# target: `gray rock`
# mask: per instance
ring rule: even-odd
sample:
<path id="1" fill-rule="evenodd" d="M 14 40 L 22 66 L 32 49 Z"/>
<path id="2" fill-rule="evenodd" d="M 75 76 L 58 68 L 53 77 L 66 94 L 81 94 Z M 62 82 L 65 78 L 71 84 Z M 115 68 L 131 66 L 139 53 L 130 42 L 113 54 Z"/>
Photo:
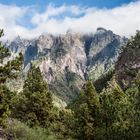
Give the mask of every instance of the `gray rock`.
<path id="1" fill-rule="evenodd" d="M 14 40 L 6 45 L 11 51 L 15 55 L 22 51 L 24 58 L 24 71 L 27 72 L 30 67 L 31 61 L 34 65 L 39 66 L 43 74 L 44 78 L 53 89 L 55 95 L 63 100 L 66 100 L 68 102 L 77 96 L 79 91 L 85 82 L 89 77 L 93 77 L 92 73 L 98 72 L 102 67 L 102 72 L 100 72 L 97 78 L 102 74 L 100 73 L 107 71 L 111 65 L 113 65 L 117 60 L 120 48 L 125 43 L 127 39 L 121 37 L 115 34 L 111 31 L 100 27 L 97 29 L 96 33 L 84 34 L 75 33 L 69 30 L 65 35 L 58 35 L 56 36 L 48 34 L 44 34 L 37 38 L 32 40 L 28 40 L 22 39 L 18 37 Z M 59 88 L 61 84 L 62 86 L 60 91 L 53 88 Z M 63 93 L 56 93 L 61 91 Z"/>

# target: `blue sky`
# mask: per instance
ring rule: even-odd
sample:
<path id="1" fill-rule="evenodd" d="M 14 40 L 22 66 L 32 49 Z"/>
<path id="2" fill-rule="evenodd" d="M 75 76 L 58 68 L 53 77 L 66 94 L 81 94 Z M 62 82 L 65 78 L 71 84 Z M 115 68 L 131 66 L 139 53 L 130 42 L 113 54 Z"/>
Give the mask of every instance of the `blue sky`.
<path id="1" fill-rule="evenodd" d="M 56 5 L 57 6 L 59 6 L 63 4 L 72 5 L 82 5 L 91 7 L 95 6 L 93 7 L 104 8 L 113 8 L 117 6 L 119 6 L 123 4 L 126 4 L 133 1 L 134 0 L 0 0 L 0 3 L 5 4 L 12 5 L 10 4 L 15 4 L 19 6 L 39 5 L 41 7 L 43 7 L 50 3 L 52 3 Z"/>
<path id="2" fill-rule="evenodd" d="M 95 33 L 98 27 L 102 27 L 111 30 L 117 34 L 124 36 L 130 36 L 134 34 L 136 30 L 140 30 L 140 17 L 139 19 L 140 11 L 140 0 L 0 0 L 0 28 L 3 28 L 5 32 L 5 37 L 10 39 L 14 39 L 18 35 L 24 38 L 33 38 L 38 36 L 43 33 L 60 34 L 65 34 L 69 29 L 75 32 L 86 33 L 90 32 Z"/>

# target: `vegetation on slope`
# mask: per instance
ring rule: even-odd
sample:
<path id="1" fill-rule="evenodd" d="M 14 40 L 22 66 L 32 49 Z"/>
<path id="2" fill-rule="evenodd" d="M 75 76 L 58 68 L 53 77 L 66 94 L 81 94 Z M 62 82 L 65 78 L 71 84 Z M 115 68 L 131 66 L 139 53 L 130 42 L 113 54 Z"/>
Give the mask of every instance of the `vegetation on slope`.
<path id="1" fill-rule="evenodd" d="M 140 69 L 140 31 L 137 31 L 135 36 L 130 39 L 127 44 L 123 49 L 115 68 L 116 74 L 116 79 L 121 87 L 124 89 L 128 89 L 126 88 L 129 87 L 131 83 L 136 76 L 136 75 Z"/>

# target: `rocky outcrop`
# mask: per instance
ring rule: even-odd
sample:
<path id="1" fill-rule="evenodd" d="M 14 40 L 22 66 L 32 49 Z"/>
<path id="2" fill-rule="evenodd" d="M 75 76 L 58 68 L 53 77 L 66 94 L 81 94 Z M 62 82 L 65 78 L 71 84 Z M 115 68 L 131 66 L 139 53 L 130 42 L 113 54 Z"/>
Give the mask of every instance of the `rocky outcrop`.
<path id="1" fill-rule="evenodd" d="M 119 84 L 124 90 L 128 88 L 130 85 L 132 81 L 133 83 L 133 81 L 136 76 L 136 75 L 140 69 L 140 32 L 137 32 L 135 36 L 129 40 L 127 44 L 123 48 L 123 50 L 119 57 L 117 62 L 115 68 L 116 79 Z"/>
<path id="2" fill-rule="evenodd" d="M 51 89 L 55 95 L 64 100 L 68 102 L 74 98 L 78 94 L 79 90 L 83 85 L 84 81 L 89 77 L 93 77 L 92 73 L 99 70 L 102 65 L 102 72 L 108 71 L 107 70 L 117 59 L 120 47 L 126 42 L 126 39 L 114 34 L 112 31 L 101 28 L 98 28 L 96 33 L 84 34 L 75 33 L 69 30 L 65 35 L 60 35 L 56 36 L 48 34 L 42 34 L 39 38 L 32 40 L 24 40 L 19 37 L 10 43 L 7 44 L 7 46 L 15 55 L 20 52 L 22 52 L 24 56 L 24 69 L 25 73 L 30 67 L 30 63 L 39 66 L 46 80 L 49 84 Z"/>

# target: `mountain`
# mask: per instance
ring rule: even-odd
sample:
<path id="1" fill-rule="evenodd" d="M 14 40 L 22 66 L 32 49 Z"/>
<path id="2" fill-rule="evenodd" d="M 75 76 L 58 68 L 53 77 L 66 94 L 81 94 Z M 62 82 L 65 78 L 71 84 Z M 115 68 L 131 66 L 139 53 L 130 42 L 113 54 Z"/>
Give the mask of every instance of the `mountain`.
<path id="1" fill-rule="evenodd" d="M 120 52 L 121 47 L 126 43 L 127 39 L 115 34 L 111 31 L 103 28 L 98 28 L 95 33 L 83 34 L 76 33 L 69 30 L 65 35 L 59 35 L 55 36 L 50 34 L 44 34 L 32 40 L 22 39 L 18 36 L 15 40 L 6 43 L 6 47 L 10 49 L 14 57 L 20 52 L 22 52 L 24 56 L 24 62 L 23 73 L 27 72 L 32 64 L 33 65 L 39 66 L 45 78 L 49 85 L 49 87 L 57 97 L 68 103 L 78 95 L 81 88 L 85 82 L 89 78 L 95 80 L 114 66 L 115 61 L 116 62 Z"/>
<path id="2" fill-rule="evenodd" d="M 118 82 L 121 87 L 121 88 L 125 90 L 125 89 L 129 88 L 129 87 L 132 83 L 137 74 L 140 69 L 140 33 L 138 30 L 136 34 L 136 35 L 129 40 L 127 44 L 123 47 L 123 50 L 119 57 L 117 62 L 115 66 L 115 71 L 116 81 L 118 81 Z"/>

